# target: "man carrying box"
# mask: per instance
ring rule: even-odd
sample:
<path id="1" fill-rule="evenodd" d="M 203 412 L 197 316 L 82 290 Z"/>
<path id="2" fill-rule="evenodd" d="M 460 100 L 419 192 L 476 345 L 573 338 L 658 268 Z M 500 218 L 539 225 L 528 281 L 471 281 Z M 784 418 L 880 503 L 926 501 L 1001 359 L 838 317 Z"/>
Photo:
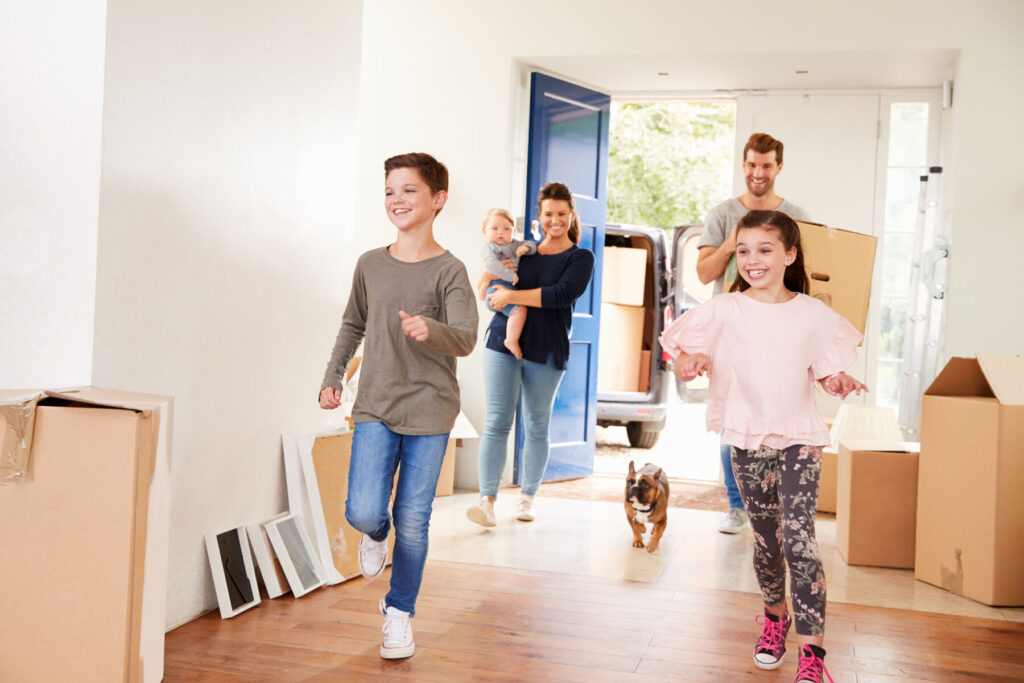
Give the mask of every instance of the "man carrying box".
<path id="1" fill-rule="evenodd" d="M 807 221 L 804 210 L 774 192 L 774 180 L 783 168 L 783 143 L 764 133 L 753 133 L 743 149 L 742 165 L 747 191 L 738 197 L 728 199 L 712 208 L 705 220 L 698 248 L 697 274 L 702 283 L 707 284 L 714 281 L 713 295 L 718 295 L 728 288 L 736 277 L 735 255 L 736 241 L 736 223 L 751 210 L 776 210 L 785 213 L 795 220 Z M 730 446 L 721 445 L 720 453 L 730 509 L 719 525 L 720 533 L 737 534 L 746 525 L 747 517 L 732 471 Z"/>

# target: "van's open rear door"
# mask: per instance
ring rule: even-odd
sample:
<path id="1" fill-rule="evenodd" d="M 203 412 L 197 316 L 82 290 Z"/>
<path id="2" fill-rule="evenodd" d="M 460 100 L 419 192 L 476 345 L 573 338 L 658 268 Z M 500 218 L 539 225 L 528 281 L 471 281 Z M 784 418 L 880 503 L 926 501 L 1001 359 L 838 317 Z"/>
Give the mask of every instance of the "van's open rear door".
<path id="1" fill-rule="evenodd" d="M 673 233 L 671 259 L 673 273 L 674 317 L 677 318 L 691 308 L 696 306 L 710 298 L 713 290 L 713 283 L 705 284 L 701 283 L 697 275 L 696 267 L 698 255 L 697 245 L 702 232 L 702 224 L 697 223 L 676 226 Z M 707 377 L 699 377 L 694 380 L 686 383 L 675 381 L 677 392 L 682 401 L 701 401 L 707 399 Z"/>

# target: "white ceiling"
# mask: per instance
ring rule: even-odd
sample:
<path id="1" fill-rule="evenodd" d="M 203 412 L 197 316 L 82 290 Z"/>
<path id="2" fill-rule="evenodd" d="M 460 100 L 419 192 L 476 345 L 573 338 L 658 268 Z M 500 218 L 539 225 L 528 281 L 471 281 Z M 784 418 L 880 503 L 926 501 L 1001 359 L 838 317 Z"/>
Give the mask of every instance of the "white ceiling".
<path id="1" fill-rule="evenodd" d="M 946 79 L 952 79 L 959 50 L 930 50 L 793 53 L 738 53 L 667 55 L 538 56 L 521 58 L 528 64 L 620 97 L 632 95 L 667 95 L 697 92 L 765 90 L 860 89 L 938 87 Z"/>

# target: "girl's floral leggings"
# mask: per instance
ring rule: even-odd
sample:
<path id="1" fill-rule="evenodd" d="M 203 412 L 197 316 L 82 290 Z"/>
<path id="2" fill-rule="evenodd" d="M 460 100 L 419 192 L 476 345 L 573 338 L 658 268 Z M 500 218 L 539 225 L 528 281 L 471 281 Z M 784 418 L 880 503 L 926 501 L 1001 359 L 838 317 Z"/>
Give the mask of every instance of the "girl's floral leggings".
<path id="1" fill-rule="evenodd" d="M 754 566 L 764 602 L 771 607 L 781 605 L 785 600 L 786 565 L 790 571 L 790 586 L 796 631 L 800 635 L 823 635 L 826 593 L 824 575 L 815 536 L 814 525 L 821 466 L 821 447 L 795 445 L 781 450 L 762 446 L 757 451 L 732 448 L 733 471 L 749 517 L 754 539 Z"/>

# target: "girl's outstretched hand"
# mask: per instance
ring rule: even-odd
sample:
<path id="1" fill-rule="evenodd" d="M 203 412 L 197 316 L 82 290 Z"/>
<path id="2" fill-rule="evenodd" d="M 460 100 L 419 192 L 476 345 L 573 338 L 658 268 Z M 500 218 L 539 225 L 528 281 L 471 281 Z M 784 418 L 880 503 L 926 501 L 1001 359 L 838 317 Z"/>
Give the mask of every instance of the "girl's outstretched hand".
<path id="1" fill-rule="evenodd" d="M 402 320 L 402 327 L 405 334 L 409 337 L 418 342 L 422 342 L 426 340 L 430 334 L 426 323 L 422 316 L 411 316 L 404 311 L 400 310 L 398 315 Z"/>
<path id="2" fill-rule="evenodd" d="M 838 373 L 818 381 L 826 392 L 841 399 L 845 399 L 849 394 L 853 393 L 860 394 L 868 391 L 868 387 L 854 378 L 844 373 Z"/>
<path id="3" fill-rule="evenodd" d="M 676 358 L 674 366 L 674 373 L 677 379 L 684 382 L 695 379 L 699 375 L 705 375 L 710 377 L 711 369 L 711 360 L 706 354 L 700 353 L 695 354 L 683 354 Z"/>

